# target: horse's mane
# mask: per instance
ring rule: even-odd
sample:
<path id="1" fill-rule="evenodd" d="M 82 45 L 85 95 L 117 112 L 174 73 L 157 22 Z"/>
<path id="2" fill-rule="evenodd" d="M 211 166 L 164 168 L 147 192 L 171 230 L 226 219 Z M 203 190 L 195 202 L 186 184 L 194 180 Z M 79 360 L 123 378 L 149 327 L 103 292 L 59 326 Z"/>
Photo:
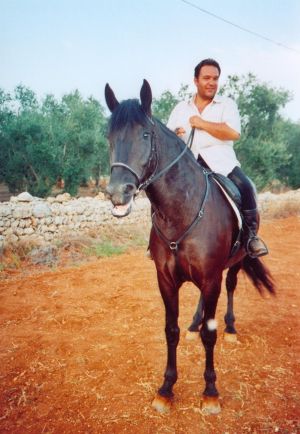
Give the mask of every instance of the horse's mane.
<path id="1" fill-rule="evenodd" d="M 164 132 L 165 137 L 166 137 L 174 142 L 180 143 L 180 147 L 182 150 L 185 146 L 186 145 L 182 139 L 178 137 L 178 136 L 163 123 L 159 120 L 160 119 L 155 118 L 156 125 Z M 188 148 L 186 153 L 189 157 L 191 159 L 196 162 L 197 161 L 195 157 L 190 148 Z M 197 167 L 201 167 L 201 165 L 198 161 L 197 163 Z"/>
<path id="2" fill-rule="evenodd" d="M 166 136 L 172 139 L 176 139 L 178 142 L 178 136 L 174 133 L 176 132 L 171 131 L 166 125 L 159 120 L 160 119 L 155 118 L 156 123 L 163 131 Z"/>
<path id="3" fill-rule="evenodd" d="M 147 122 L 147 118 L 139 103 L 138 99 L 130 99 L 121 102 L 112 113 L 109 124 L 109 133 L 111 133 L 123 129 L 126 125 L 130 124 L 131 126 L 135 124 L 139 124 L 145 126 Z"/>

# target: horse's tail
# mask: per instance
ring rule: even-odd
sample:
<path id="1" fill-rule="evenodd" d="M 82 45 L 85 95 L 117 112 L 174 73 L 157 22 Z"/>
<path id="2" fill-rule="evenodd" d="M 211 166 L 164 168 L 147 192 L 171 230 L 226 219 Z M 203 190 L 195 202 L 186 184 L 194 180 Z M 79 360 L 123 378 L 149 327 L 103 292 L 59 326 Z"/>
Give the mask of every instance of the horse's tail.
<path id="1" fill-rule="evenodd" d="M 276 290 L 274 281 L 272 275 L 268 269 L 259 258 L 253 258 L 246 256 L 242 262 L 242 268 L 250 279 L 259 292 L 262 293 L 264 288 L 273 295 L 275 295 Z"/>

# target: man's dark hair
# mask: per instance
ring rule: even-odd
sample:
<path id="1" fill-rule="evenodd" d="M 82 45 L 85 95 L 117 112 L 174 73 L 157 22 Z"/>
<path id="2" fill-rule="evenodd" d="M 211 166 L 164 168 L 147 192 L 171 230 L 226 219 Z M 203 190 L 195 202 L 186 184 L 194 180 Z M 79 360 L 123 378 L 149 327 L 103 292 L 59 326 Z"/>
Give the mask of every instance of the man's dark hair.
<path id="1" fill-rule="evenodd" d="M 194 73 L 194 77 L 197 78 L 198 78 L 200 71 L 203 66 L 213 66 L 217 68 L 219 72 L 219 76 L 221 73 L 221 69 L 219 63 L 213 59 L 210 58 L 202 60 L 200 63 L 199 62 L 195 68 Z"/>

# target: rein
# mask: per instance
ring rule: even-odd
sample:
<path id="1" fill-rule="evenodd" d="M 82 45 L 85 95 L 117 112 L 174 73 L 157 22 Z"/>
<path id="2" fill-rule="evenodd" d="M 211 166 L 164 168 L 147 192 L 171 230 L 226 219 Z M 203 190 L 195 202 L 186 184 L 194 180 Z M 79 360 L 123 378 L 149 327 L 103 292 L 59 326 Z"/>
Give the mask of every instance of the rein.
<path id="1" fill-rule="evenodd" d="M 155 132 L 152 130 L 151 143 L 151 149 L 149 158 L 147 164 L 147 168 L 149 167 L 153 159 L 156 158 L 156 164 L 152 173 L 145 181 L 141 182 L 142 176 L 137 175 L 139 174 L 127 164 L 120 162 L 116 162 L 111 165 L 111 172 L 114 167 L 123 167 L 132 173 L 138 181 L 138 187 L 136 192 L 136 196 L 141 191 L 146 189 L 154 182 L 169 170 L 178 162 L 188 149 L 192 147 L 193 140 L 194 138 L 195 128 L 192 128 L 186 144 L 184 148 L 176 158 L 160 171 L 156 172 L 158 163 L 156 143 L 155 142 Z M 154 220 L 155 212 L 151 216 L 153 227 L 158 235 L 169 247 L 172 251 L 176 251 L 180 242 L 185 238 L 201 219 L 204 214 L 204 210 L 208 195 L 209 189 L 209 182 L 208 178 L 212 172 L 204 168 L 203 169 L 203 173 L 205 177 L 205 192 L 199 211 L 193 221 L 179 238 L 175 241 L 168 240 L 161 231 Z M 155 125 L 154 121 L 147 116 L 152 125 Z"/>
<path id="2" fill-rule="evenodd" d="M 156 223 L 154 219 L 155 215 L 155 211 L 151 216 L 152 223 L 155 230 L 158 236 L 169 246 L 170 250 L 174 252 L 178 250 L 178 246 L 180 243 L 192 230 L 202 218 L 204 214 L 204 210 L 208 195 L 209 191 L 209 176 L 213 173 L 209 170 L 203 167 L 203 173 L 205 177 L 205 191 L 203 199 L 201 203 L 200 208 L 196 216 L 192 222 L 176 241 L 171 241 L 165 237 L 165 236 L 159 228 Z M 154 177 L 155 179 L 152 179 L 152 181 L 155 180 L 157 176 L 163 173 L 169 169 L 174 164 L 179 160 L 188 147 L 191 149 L 194 137 L 195 129 L 193 127 L 188 138 L 186 146 L 181 154 L 177 157 L 176 161 L 171 163 L 161 172 Z"/>
<path id="3" fill-rule="evenodd" d="M 172 167 L 177 163 L 184 154 L 188 148 L 191 148 L 194 136 L 194 131 L 195 131 L 194 127 L 191 131 L 191 132 L 185 147 L 181 153 L 169 164 L 166 167 L 156 174 L 155 173 L 155 172 L 144 182 L 139 186 L 138 191 L 138 192 L 144 189 L 145 190 L 149 185 L 155 181 L 165 173 Z M 149 158 L 150 160 L 151 156 L 151 154 Z"/>
<path id="4" fill-rule="evenodd" d="M 187 143 L 185 147 L 179 155 L 170 163 L 167 166 L 157 173 L 156 172 L 157 168 L 157 164 L 152 174 L 143 182 L 141 182 L 142 176 L 139 176 L 137 172 L 128 165 L 124 163 L 120 162 L 116 162 L 111 165 L 111 172 L 114 167 L 122 167 L 126 169 L 132 173 L 136 178 L 138 182 L 138 187 L 136 193 L 136 195 L 141 191 L 146 189 L 151 184 L 161 177 L 165 173 L 170 169 L 177 163 L 187 150 L 189 148 L 191 148 L 194 136 L 194 128 L 193 128 L 188 139 Z M 157 160 L 157 151 L 155 141 L 155 134 L 153 130 L 151 140 L 151 150 L 148 162 L 147 167 L 149 166 L 154 156 Z M 156 125 L 153 120 L 147 116 L 152 125 Z"/>

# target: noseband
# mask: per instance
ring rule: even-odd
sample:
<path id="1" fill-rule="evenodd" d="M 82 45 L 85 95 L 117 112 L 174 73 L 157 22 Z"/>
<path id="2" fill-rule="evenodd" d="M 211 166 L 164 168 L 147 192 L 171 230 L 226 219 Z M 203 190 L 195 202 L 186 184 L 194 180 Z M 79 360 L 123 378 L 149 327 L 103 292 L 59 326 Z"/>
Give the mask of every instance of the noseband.
<path id="1" fill-rule="evenodd" d="M 156 136 L 154 131 L 152 129 L 151 136 L 151 149 L 148 161 L 146 167 L 146 171 L 150 167 L 153 160 L 155 159 L 156 163 L 155 164 L 155 168 L 151 174 L 146 180 L 142 182 L 143 174 L 140 177 L 137 172 L 128 165 L 122 162 L 116 162 L 111 165 L 111 172 L 114 167 L 122 167 L 128 170 L 134 175 L 138 182 L 138 187 L 136 193 L 137 195 L 141 191 L 147 189 L 149 185 L 156 181 L 159 178 L 178 162 L 184 154 L 188 148 L 188 144 L 190 140 L 190 137 L 185 147 L 179 155 L 164 168 L 161 171 L 157 172 L 158 163 L 158 159 L 156 143 Z M 155 125 L 154 121 L 148 117 L 148 119 L 152 125 Z"/>

